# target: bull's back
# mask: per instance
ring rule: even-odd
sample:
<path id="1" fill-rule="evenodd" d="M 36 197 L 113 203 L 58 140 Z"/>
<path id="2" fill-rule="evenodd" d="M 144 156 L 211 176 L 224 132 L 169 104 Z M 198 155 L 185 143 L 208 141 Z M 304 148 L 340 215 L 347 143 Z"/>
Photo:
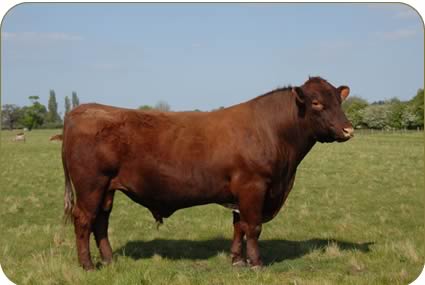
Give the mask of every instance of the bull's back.
<path id="1" fill-rule="evenodd" d="M 80 106 L 67 115 L 64 127 L 64 144 L 68 158 L 71 162 L 78 163 L 86 167 L 96 167 L 99 172 L 112 176 L 118 175 L 119 186 L 136 191 L 149 189 L 155 192 L 158 198 L 168 199 L 170 192 L 183 191 L 187 200 L 192 195 L 194 199 L 198 199 L 199 190 L 214 196 L 213 188 L 221 188 L 221 182 L 216 180 L 215 176 L 221 176 L 220 171 L 212 161 L 216 135 L 210 136 L 205 129 L 207 122 L 211 119 L 207 113 L 195 112 L 166 113 L 160 112 L 143 112 L 135 110 L 118 108 L 96 104 L 86 104 Z"/>

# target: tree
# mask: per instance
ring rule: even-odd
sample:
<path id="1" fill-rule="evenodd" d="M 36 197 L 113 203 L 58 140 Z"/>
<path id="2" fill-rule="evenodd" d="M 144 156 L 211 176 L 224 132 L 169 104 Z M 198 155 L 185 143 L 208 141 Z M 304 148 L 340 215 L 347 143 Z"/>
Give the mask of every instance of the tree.
<path id="1" fill-rule="evenodd" d="M 171 110 L 170 106 L 167 102 L 160 100 L 162 101 L 160 101 L 155 105 L 154 109 L 157 109 L 155 110 L 166 112 Z"/>
<path id="2" fill-rule="evenodd" d="M 54 90 L 50 90 L 50 94 L 48 104 L 48 112 L 46 115 L 46 122 L 53 123 L 62 121 L 58 113 L 58 105 L 56 99 L 55 92 Z"/>
<path id="3" fill-rule="evenodd" d="M 414 98 L 410 101 L 408 103 L 411 109 L 414 113 L 416 117 L 416 121 L 415 123 L 417 127 L 419 127 L 423 128 L 424 126 L 424 89 L 419 89 L 416 94 Z"/>
<path id="4" fill-rule="evenodd" d="M 390 128 L 397 129 L 401 129 L 407 127 L 403 124 L 403 120 L 402 117 L 404 112 L 405 106 L 406 105 L 399 100 L 400 99 L 394 98 L 387 102 L 389 111 L 388 116 L 388 125 Z"/>
<path id="5" fill-rule="evenodd" d="M 21 121 L 22 114 L 22 110 L 19 106 L 12 104 L 4 104 L 6 105 L 3 105 L 1 116 L 2 114 L 2 125 L 4 125 L 8 126 L 10 130 L 14 129 L 17 122 L 18 123 L 20 119 Z"/>
<path id="6" fill-rule="evenodd" d="M 368 128 L 375 129 L 387 129 L 389 125 L 388 123 L 388 119 L 390 111 L 389 108 L 389 104 L 371 104 L 365 108 L 360 111 L 362 117 L 362 121 L 364 125 Z"/>
<path id="7" fill-rule="evenodd" d="M 352 96 L 347 99 L 343 102 L 342 107 L 347 117 L 350 121 L 355 129 L 361 126 L 363 122 L 363 119 L 361 110 L 362 110 L 368 106 L 368 102 L 365 100 L 361 98 L 356 96 Z"/>
<path id="8" fill-rule="evenodd" d="M 22 110 L 23 114 L 21 118 L 20 123 L 30 130 L 34 128 L 36 128 L 42 125 L 44 121 L 44 119 L 47 113 L 46 107 L 38 102 L 38 96 L 30 96 L 29 98 L 32 102 L 32 106 L 26 106 L 22 108 Z"/>
<path id="9" fill-rule="evenodd" d="M 74 90 L 72 93 L 72 108 L 73 108 L 77 107 L 80 103 L 79 104 L 79 99 L 76 92 Z"/>
<path id="10" fill-rule="evenodd" d="M 143 105 L 137 108 L 140 110 L 151 110 L 154 108 L 148 105 Z"/>
<path id="11" fill-rule="evenodd" d="M 224 106 L 220 106 L 220 107 L 210 110 L 212 111 L 216 111 L 225 109 L 225 107 Z"/>
<path id="12" fill-rule="evenodd" d="M 32 103 L 37 102 L 35 101 L 39 100 L 39 96 L 35 95 L 31 96 L 28 97 Z"/>
<path id="13" fill-rule="evenodd" d="M 71 108 L 71 104 L 70 100 L 68 96 L 65 96 L 65 115 L 70 112 Z"/>
<path id="14" fill-rule="evenodd" d="M 416 129 L 417 127 L 423 127 L 423 123 L 422 126 L 421 126 L 419 122 L 420 122 L 420 119 L 416 113 L 414 108 L 412 105 L 406 104 L 406 105 L 401 116 L 401 121 L 403 128 L 412 129 Z"/>

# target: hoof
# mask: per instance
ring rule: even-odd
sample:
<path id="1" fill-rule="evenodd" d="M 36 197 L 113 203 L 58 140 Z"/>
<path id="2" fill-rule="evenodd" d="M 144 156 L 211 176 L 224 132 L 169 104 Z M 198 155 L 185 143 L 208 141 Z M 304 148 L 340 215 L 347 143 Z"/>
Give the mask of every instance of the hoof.
<path id="1" fill-rule="evenodd" d="M 109 260 L 102 260 L 98 262 L 97 261 L 95 268 L 96 266 L 97 271 L 98 270 L 111 264 L 112 262 L 111 260 L 107 261 Z"/>
<path id="2" fill-rule="evenodd" d="M 106 266 L 112 263 L 112 258 L 110 259 L 103 259 L 101 260 L 101 264 L 104 266 Z"/>
<path id="3" fill-rule="evenodd" d="M 263 266 L 261 265 L 253 265 L 255 266 L 250 266 L 250 269 L 256 271 L 262 270 L 263 268 Z"/>
<path id="4" fill-rule="evenodd" d="M 245 261 L 242 259 L 238 259 L 240 260 L 236 260 L 232 262 L 232 266 L 237 267 L 245 267 L 247 265 Z"/>
<path id="5" fill-rule="evenodd" d="M 86 271 L 94 271 L 95 269 L 94 265 L 93 264 L 89 265 L 91 264 L 87 265 L 83 265 L 83 269 Z"/>
<path id="6" fill-rule="evenodd" d="M 256 262 L 255 263 L 251 262 L 252 261 L 248 259 L 248 263 L 249 267 L 253 270 L 259 270 L 263 268 L 263 264 L 261 260 L 260 260 Z"/>

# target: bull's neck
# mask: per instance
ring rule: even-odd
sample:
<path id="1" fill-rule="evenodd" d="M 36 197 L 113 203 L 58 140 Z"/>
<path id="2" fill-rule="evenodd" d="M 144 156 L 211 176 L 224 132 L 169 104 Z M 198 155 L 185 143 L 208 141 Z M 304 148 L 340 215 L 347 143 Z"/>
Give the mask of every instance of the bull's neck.
<path id="1" fill-rule="evenodd" d="M 310 131 L 311 129 L 304 117 L 300 115 L 298 107 L 292 94 L 290 89 L 284 89 L 257 98 L 253 101 L 253 105 L 256 115 L 256 121 L 264 128 L 268 130 L 274 143 L 279 149 L 280 152 L 292 156 L 294 162 L 297 166 L 314 145 L 316 141 Z"/>

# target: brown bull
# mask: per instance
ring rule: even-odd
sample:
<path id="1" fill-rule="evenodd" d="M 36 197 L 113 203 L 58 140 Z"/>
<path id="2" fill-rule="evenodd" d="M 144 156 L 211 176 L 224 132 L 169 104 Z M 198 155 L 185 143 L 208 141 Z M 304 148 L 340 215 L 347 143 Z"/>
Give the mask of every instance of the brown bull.
<path id="1" fill-rule="evenodd" d="M 272 219 L 283 205 L 293 185 L 297 167 L 316 142 L 344 142 L 353 136 L 353 128 L 341 109 L 341 102 L 350 94 L 347 86 L 336 88 L 323 79 L 314 76 L 300 87 L 281 88 L 243 103 L 213 112 L 164 112 L 132 110 L 95 104 L 82 105 L 67 114 L 64 125 L 62 154 L 65 176 L 65 215 L 73 217 L 79 262 L 86 270 L 93 269 L 89 248 L 89 236 L 93 232 L 103 260 L 108 263 L 113 258 L 107 231 L 115 190 L 121 191 L 134 201 L 148 208 L 159 223 L 178 209 L 210 203 L 217 203 L 234 209 L 234 235 L 231 250 L 233 264 L 245 264 L 245 259 L 242 255 L 242 240 L 246 235 L 248 260 L 252 266 L 262 266 L 258 244 L 262 224 Z M 71 184 L 76 194 L 75 202 Z"/>

